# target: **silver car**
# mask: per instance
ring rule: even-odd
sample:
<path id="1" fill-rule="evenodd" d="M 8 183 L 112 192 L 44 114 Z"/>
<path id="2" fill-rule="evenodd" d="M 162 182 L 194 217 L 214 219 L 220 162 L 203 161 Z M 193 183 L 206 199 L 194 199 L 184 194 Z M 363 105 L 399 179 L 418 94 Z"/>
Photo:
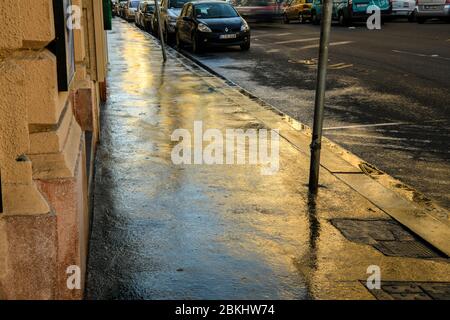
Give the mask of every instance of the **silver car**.
<path id="1" fill-rule="evenodd" d="M 450 0 L 417 0 L 416 7 L 415 6 L 414 16 L 418 23 L 424 23 L 427 19 L 438 18 L 450 22 Z"/>
<path id="2" fill-rule="evenodd" d="M 407 18 L 411 21 L 413 21 L 414 17 L 414 11 L 416 4 L 416 0 L 393 0 L 392 3 L 392 14 L 391 12 L 392 17 L 399 17 L 397 18 L 403 17 Z"/>
<path id="3" fill-rule="evenodd" d="M 177 19 L 180 14 L 184 4 L 193 0 L 161 0 L 161 16 L 162 32 L 165 39 L 167 43 L 174 41 L 175 35 L 175 27 Z"/>

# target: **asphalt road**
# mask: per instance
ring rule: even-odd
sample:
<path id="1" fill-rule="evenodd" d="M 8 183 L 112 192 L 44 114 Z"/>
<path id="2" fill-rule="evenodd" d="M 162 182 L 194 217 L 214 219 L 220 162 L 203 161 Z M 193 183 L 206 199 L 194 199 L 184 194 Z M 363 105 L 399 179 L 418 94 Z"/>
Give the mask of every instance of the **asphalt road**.
<path id="1" fill-rule="evenodd" d="M 450 208 L 450 138 L 450 24 L 434 22 L 423 25 L 398 21 L 384 24 L 381 30 L 369 31 L 363 24 L 350 28 L 333 26 L 331 39 L 325 120 L 324 126 L 326 136 L 372 164 L 416 189 L 446 208 Z M 290 24 L 273 23 L 252 25 L 252 49 L 248 52 L 241 52 L 238 47 L 210 51 L 194 56 L 207 66 L 300 121 L 311 126 L 313 117 L 314 96 L 320 27 L 308 24 Z"/>

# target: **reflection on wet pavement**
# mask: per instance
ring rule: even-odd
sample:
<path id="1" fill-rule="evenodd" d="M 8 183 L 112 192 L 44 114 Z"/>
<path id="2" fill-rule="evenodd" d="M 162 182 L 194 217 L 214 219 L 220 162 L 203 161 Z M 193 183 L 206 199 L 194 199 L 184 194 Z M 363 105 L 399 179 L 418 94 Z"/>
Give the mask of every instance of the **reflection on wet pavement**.
<path id="1" fill-rule="evenodd" d="M 101 143 L 97 154 L 93 225 L 88 270 L 87 299 L 303 299 L 323 297 L 372 297 L 358 280 L 365 277 L 368 260 L 390 268 L 399 277 L 405 268 L 392 269 L 391 261 L 369 248 L 350 244 L 327 220 L 342 211 L 349 217 L 387 217 L 377 209 L 367 210 L 372 205 L 324 172 L 323 181 L 325 187 L 316 203 L 306 193 L 308 158 L 285 141 L 280 141 L 280 172 L 270 176 L 261 175 L 259 167 L 250 165 L 173 165 L 170 156 L 173 145 L 170 136 L 175 129 L 185 128 L 191 131 L 195 120 L 203 120 L 205 128 L 245 128 L 248 123 L 260 121 L 203 80 L 210 75 L 185 65 L 171 54 L 166 65 L 162 67 L 160 48 L 152 38 L 128 24 L 115 20 L 114 31 L 109 34 L 110 64 L 108 83 L 108 101 L 102 111 Z M 429 264 L 419 264 L 409 275 L 426 274 Z M 435 271 L 447 266 L 436 263 Z"/>
<path id="2" fill-rule="evenodd" d="M 93 298 L 229 298 L 306 298 L 307 292 L 302 277 L 295 269 L 289 256 L 281 253 L 277 244 L 283 236 L 267 227 L 276 220 L 286 224 L 290 220 L 302 220 L 306 217 L 300 213 L 285 214 L 276 201 L 267 198 L 267 194 L 285 194 L 281 177 L 261 180 L 259 168 L 247 166 L 176 166 L 171 163 L 170 153 L 174 143 L 170 141 L 170 135 L 176 128 L 191 128 L 194 120 L 203 119 L 207 127 L 222 128 L 227 118 L 232 117 L 231 127 L 239 126 L 243 122 L 228 115 L 230 104 L 223 100 L 206 85 L 177 62 L 169 61 L 165 67 L 161 65 L 159 47 L 139 31 L 116 24 L 116 31 L 109 37 L 110 55 L 109 87 L 109 101 L 103 112 L 102 142 L 98 152 L 93 237 L 91 243 L 91 258 L 88 297 Z M 293 247 L 298 239 L 293 239 Z"/>

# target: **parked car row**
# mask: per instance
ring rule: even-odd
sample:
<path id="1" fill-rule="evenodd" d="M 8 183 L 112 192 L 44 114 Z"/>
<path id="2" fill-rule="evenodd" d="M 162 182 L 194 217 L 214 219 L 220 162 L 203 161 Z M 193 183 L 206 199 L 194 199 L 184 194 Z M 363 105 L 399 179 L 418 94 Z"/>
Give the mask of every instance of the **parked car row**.
<path id="1" fill-rule="evenodd" d="M 406 17 L 410 21 L 415 21 L 422 23 L 429 19 L 435 18 L 450 21 L 450 0 L 351 0 L 333 0 L 332 15 L 332 19 L 339 22 L 339 24 L 344 26 L 356 21 L 366 21 L 371 12 L 368 8 L 375 5 L 380 9 L 381 17 L 384 21 L 398 17 Z M 322 0 L 289 0 L 283 5 L 282 18 L 284 23 L 288 23 L 293 20 L 303 23 L 309 21 L 315 24 L 319 24 L 321 20 L 322 10 Z"/>
<path id="2" fill-rule="evenodd" d="M 160 13 L 162 36 L 168 44 L 176 41 L 177 49 L 189 44 L 195 53 L 209 46 L 239 46 L 243 50 L 250 50 L 250 28 L 244 17 L 251 19 L 255 18 L 282 17 L 284 24 L 296 20 L 302 23 L 308 21 L 318 25 L 321 21 L 322 9 L 322 0 L 279 0 L 186 0 L 158 0 L 160 8 Z M 380 10 L 382 19 L 389 19 L 396 16 L 402 16 L 423 24 L 427 19 L 438 18 L 450 21 L 450 0 L 333 0 L 332 15 L 333 20 L 337 21 L 342 25 L 348 25 L 355 21 L 365 21 L 371 13 L 368 9 L 372 5 L 376 5 Z M 159 37 L 159 29 L 155 11 L 155 0 L 115 0 L 112 13 L 129 21 L 134 21 L 137 26 Z"/>
<path id="3" fill-rule="evenodd" d="M 150 33 L 157 34 L 157 22 L 155 14 L 155 2 L 152 0 L 146 1 L 141 1 L 135 15 L 135 24 L 140 28 Z M 160 1 L 157 2 L 160 4 Z"/>
<path id="4" fill-rule="evenodd" d="M 238 46 L 245 51 L 250 49 L 250 27 L 235 8 L 228 1 L 218 0 L 200 0 L 196 1 L 184 0 L 161 0 L 160 5 L 160 12 L 162 35 L 168 44 L 176 42 L 178 48 L 182 48 L 186 46 L 191 46 L 194 52 L 201 52 L 205 47 L 218 46 Z M 127 0 L 129 1 L 118 2 L 115 15 L 119 16 L 129 21 L 134 21 L 138 27 L 159 37 L 159 30 L 154 0 L 139 1 Z M 134 14 L 133 18 L 130 17 L 132 10 Z"/>
<path id="5" fill-rule="evenodd" d="M 137 9 L 141 1 L 137 0 L 119 0 L 117 1 L 112 1 L 113 5 L 112 10 L 113 16 L 118 16 L 123 18 L 128 21 L 135 21 L 135 17 Z"/>

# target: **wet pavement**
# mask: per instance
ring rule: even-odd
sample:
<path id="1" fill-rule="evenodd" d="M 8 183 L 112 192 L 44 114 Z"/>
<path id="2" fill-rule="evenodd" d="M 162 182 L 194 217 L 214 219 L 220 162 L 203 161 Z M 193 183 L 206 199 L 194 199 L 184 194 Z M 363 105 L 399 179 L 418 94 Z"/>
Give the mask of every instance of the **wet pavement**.
<path id="1" fill-rule="evenodd" d="M 330 221 L 337 218 L 360 219 L 391 219 L 387 215 L 326 170 L 322 172 L 320 194 L 316 200 L 308 197 L 306 184 L 308 176 L 308 150 L 300 150 L 285 139 L 280 139 L 280 170 L 274 175 L 262 175 L 259 165 L 174 165 L 170 157 L 175 143 L 170 138 L 175 129 L 185 128 L 192 132 L 194 121 L 203 120 L 204 128 L 229 129 L 265 128 L 266 124 L 252 110 L 252 101 L 224 83 L 170 50 L 168 62 L 163 67 L 158 42 L 132 25 L 115 19 L 108 37 L 109 49 L 108 101 L 102 110 L 101 144 L 97 152 L 92 236 L 90 243 L 86 297 L 90 299 L 265 299 L 376 298 L 363 286 L 369 265 L 380 265 L 385 281 L 450 281 L 450 265 L 445 258 L 423 259 L 386 256 L 371 246 L 348 240 Z"/>

